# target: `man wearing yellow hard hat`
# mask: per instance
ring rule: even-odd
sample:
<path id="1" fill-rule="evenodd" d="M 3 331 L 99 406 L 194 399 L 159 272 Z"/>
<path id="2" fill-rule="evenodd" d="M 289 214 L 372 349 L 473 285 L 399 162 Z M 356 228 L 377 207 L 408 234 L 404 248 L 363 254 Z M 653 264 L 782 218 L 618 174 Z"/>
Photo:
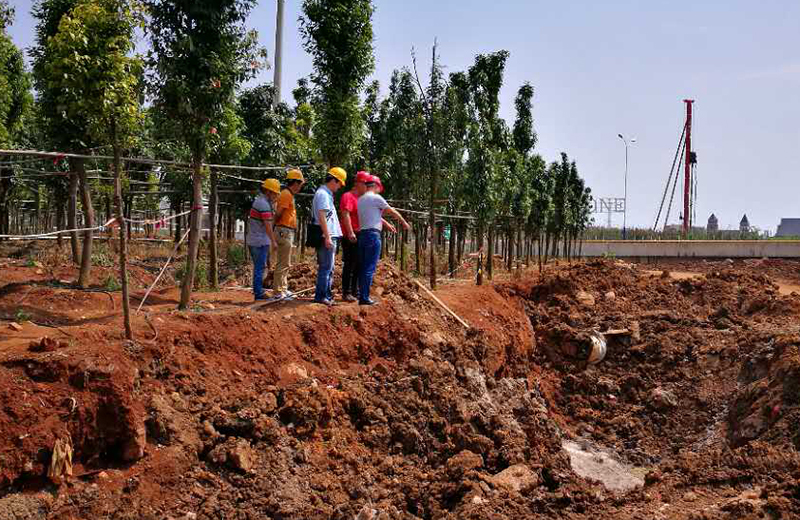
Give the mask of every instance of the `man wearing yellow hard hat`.
<path id="1" fill-rule="evenodd" d="M 312 205 L 312 223 L 308 230 L 307 245 L 316 248 L 318 267 L 318 271 L 315 294 L 315 302 L 327 305 L 333 305 L 332 284 L 335 258 L 338 244 L 342 236 L 342 232 L 334 202 L 334 193 L 345 185 L 347 176 L 345 170 L 339 167 L 333 167 L 328 171 L 324 184 L 319 187 L 315 193 Z"/>
<path id="2" fill-rule="evenodd" d="M 253 202 L 249 216 L 249 227 L 246 241 L 249 247 L 254 266 L 253 275 L 253 289 L 255 300 L 267 300 L 263 287 L 264 271 L 269 262 L 270 248 L 278 246 L 273 228 L 275 207 L 280 191 L 280 182 L 276 179 L 266 179 L 261 185 L 259 194 Z"/>
<path id="3" fill-rule="evenodd" d="M 277 263 L 273 278 L 273 287 L 277 297 L 284 299 L 290 299 L 294 296 L 288 291 L 288 275 L 292 250 L 296 233 L 297 223 L 297 218 L 295 202 L 295 195 L 301 190 L 305 180 L 302 172 L 298 169 L 292 169 L 287 172 L 286 181 L 286 188 L 281 192 L 277 202 L 275 226 L 277 238 Z"/>

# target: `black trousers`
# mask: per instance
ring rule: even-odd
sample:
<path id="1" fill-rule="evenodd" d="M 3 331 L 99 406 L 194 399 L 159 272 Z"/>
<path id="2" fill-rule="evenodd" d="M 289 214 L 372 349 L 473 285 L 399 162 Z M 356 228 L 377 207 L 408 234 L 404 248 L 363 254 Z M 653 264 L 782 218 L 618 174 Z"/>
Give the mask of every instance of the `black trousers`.
<path id="1" fill-rule="evenodd" d="M 341 240 L 343 255 L 342 286 L 342 294 L 347 295 L 358 296 L 358 283 L 360 270 L 359 253 L 357 242 L 352 242 L 345 237 Z"/>

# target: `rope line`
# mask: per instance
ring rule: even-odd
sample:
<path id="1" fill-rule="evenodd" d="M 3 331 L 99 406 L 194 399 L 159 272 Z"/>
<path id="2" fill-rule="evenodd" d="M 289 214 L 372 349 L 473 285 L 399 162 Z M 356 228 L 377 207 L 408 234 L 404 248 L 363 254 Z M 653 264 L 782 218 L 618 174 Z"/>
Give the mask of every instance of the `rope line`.
<path id="1" fill-rule="evenodd" d="M 184 234 L 180 241 L 176 244 L 170 256 L 162 268 L 154 282 L 151 285 L 146 292 L 139 305 L 137 309 L 137 315 L 141 310 L 141 309 L 152 290 L 161 278 L 177 252 L 180 246 L 188 236 L 191 230 L 187 230 Z"/>
<path id="2" fill-rule="evenodd" d="M 84 228 L 65 230 L 61 230 L 52 232 L 29 235 L 0 235 L 0 238 L 19 239 L 47 237 L 57 235 L 77 232 L 98 231 L 105 231 L 112 223 L 116 221 L 116 218 L 112 218 L 107 222 L 105 224 L 89 228 Z"/>

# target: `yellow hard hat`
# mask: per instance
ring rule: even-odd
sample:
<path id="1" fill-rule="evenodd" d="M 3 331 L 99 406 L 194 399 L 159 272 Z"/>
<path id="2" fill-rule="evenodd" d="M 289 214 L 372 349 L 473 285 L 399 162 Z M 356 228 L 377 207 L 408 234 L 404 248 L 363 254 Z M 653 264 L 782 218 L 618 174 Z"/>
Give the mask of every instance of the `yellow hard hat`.
<path id="1" fill-rule="evenodd" d="M 277 194 L 280 194 L 280 183 L 277 179 L 271 178 L 265 180 L 262 185 L 262 188 L 268 190 Z"/>
<path id="2" fill-rule="evenodd" d="M 298 180 L 302 182 L 306 182 L 302 173 L 299 169 L 292 169 L 287 172 L 286 179 L 288 181 L 294 180 Z"/>
<path id="3" fill-rule="evenodd" d="M 343 184 L 346 184 L 347 175 L 346 171 L 342 168 L 338 167 L 333 167 L 328 172 L 330 176 L 332 176 L 338 180 Z"/>

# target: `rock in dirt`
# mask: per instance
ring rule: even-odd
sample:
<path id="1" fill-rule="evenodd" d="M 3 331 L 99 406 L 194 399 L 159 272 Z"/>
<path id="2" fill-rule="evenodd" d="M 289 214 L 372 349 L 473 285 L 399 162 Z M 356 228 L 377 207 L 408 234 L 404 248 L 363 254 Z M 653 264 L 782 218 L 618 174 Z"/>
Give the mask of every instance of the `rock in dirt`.
<path id="1" fill-rule="evenodd" d="M 526 464 L 516 464 L 506 469 L 492 477 L 492 482 L 495 486 L 504 488 L 518 492 L 522 492 L 537 486 L 539 481 L 537 474 L 532 471 Z"/>
<path id="2" fill-rule="evenodd" d="M 255 455 L 248 441 L 243 440 L 239 440 L 234 447 L 231 448 L 228 453 L 228 460 L 235 468 L 247 473 L 253 470 L 255 459 Z"/>
<path id="3" fill-rule="evenodd" d="M 308 371 L 302 366 L 296 363 L 291 363 L 286 365 L 284 369 L 286 373 L 291 376 L 294 376 L 300 379 L 308 379 Z"/>
<path id="4" fill-rule="evenodd" d="M 9 325 L 9 329 L 13 330 L 14 331 L 19 332 L 23 330 L 23 328 L 20 324 L 15 322 L 11 322 Z"/>
<path id="5" fill-rule="evenodd" d="M 144 457 L 146 445 L 146 428 L 143 422 L 137 425 L 135 429 L 131 432 L 132 434 L 123 445 L 121 457 L 125 462 L 134 462 Z"/>
<path id="6" fill-rule="evenodd" d="M 379 512 L 375 509 L 374 509 L 368 505 L 365 505 L 358 514 L 355 518 L 355 520 L 374 520 Z"/>
<path id="7" fill-rule="evenodd" d="M 650 405 L 657 410 L 665 410 L 673 408 L 678 405 L 678 400 L 674 393 L 661 387 L 657 387 L 651 391 L 648 397 Z"/>
<path id="8" fill-rule="evenodd" d="M 605 292 L 604 299 L 607 301 L 615 301 L 616 299 L 616 294 L 614 291 L 610 291 L 606 293 Z"/>
<path id="9" fill-rule="evenodd" d="M 48 337 L 42 337 L 39 341 L 35 341 L 31 342 L 28 348 L 29 352 L 51 352 L 55 351 L 60 348 L 64 348 L 68 345 L 66 343 L 59 341 L 53 339 Z"/>
<path id="10" fill-rule="evenodd" d="M 576 300 L 583 305 L 587 307 L 593 307 L 595 304 L 595 297 L 591 294 L 585 291 L 578 291 L 575 295 Z"/>
<path id="11" fill-rule="evenodd" d="M 482 456 L 467 450 L 463 450 L 456 455 L 450 458 L 447 462 L 447 466 L 448 474 L 454 479 L 460 479 L 463 475 L 469 471 L 483 467 L 484 462 Z"/>

